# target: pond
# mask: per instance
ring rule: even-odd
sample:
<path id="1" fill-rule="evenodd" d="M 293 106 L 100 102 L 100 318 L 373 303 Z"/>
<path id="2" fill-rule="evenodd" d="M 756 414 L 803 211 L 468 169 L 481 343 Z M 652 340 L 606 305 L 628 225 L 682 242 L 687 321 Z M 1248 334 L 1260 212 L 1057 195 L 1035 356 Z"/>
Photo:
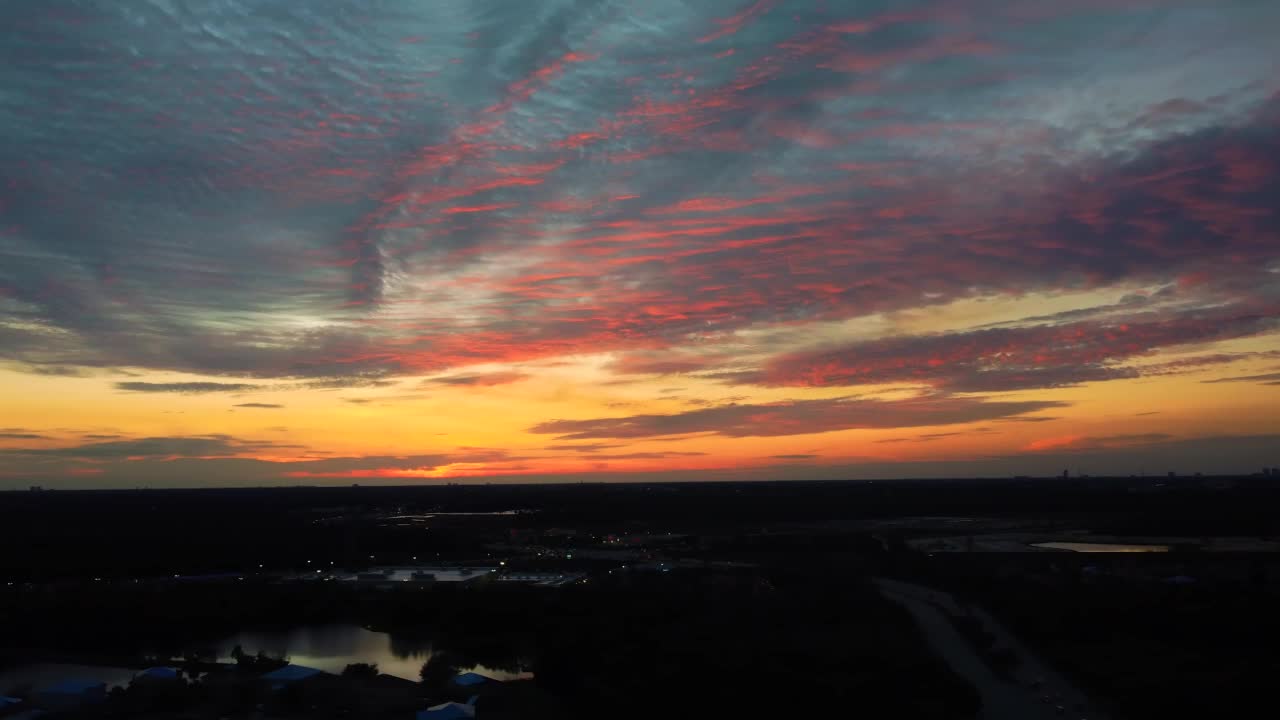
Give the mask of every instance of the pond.
<path id="1" fill-rule="evenodd" d="M 380 672 L 416 681 L 422 667 L 432 656 L 433 650 L 430 642 L 411 640 L 351 624 L 329 624 L 298 627 L 287 631 L 242 631 L 212 645 L 220 662 L 232 662 L 231 652 L 238 644 L 245 653 L 254 654 L 261 651 L 269 655 L 287 657 L 291 663 L 316 668 L 327 672 L 340 673 L 349 663 L 376 663 Z M 521 679 L 533 676 L 527 672 L 511 672 L 483 666 L 473 666 L 459 671 L 472 671 L 501 680 Z"/>
<path id="2" fill-rule="evenodd" d="M 216 650 L 218 662 L 230 663 L 232 650 L 238 645 L 247 654 L 262 652 L 275 657 L 287 657 L 291 663 L 337 674 L 351 663 L 374 663 L 382 673 L 417 681 L 422 667 L 434 654 L 430 642 L 410 639 L 370 630 L 355 624 L 326 624 L 300 627 L 283 631 L 241 631 L 218 642 L 201 646 Z M 105 683 L 108 687 L 126 685 L 139 670 L 119 667 L 62 663 L 35 663 L 0 669 L 0 695 L 18 686 L 45 687 L 67 679 L 86 680 Z M 532 678 L 532 672 L 516 672 L 479 665 L 459 668 L 459 672 L 475 672 L 503 681 Z"/>

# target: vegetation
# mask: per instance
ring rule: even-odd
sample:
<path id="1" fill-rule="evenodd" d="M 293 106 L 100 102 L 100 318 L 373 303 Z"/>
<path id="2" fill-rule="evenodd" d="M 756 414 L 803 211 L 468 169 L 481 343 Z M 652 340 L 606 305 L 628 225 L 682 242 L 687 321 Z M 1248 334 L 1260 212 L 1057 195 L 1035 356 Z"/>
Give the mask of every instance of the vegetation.
<path id="1" fill-rule="evenodd" d="M 551 615 L 543 615 L 537 666 L 539 683 L 563 699 L 578 716 L 624 718 L 663 715 L 722 717 L 800 716 L 838 709 L 852 715 L 904 718 L 974 718 L 980 706 L 976 694 L 926 651 L 909 616 L 884 600 L 855 576 L 778 571 L 767 578 L 677 573 L 619 580 L 616 586 L 563 596 Z"/>
<path id="2" fill-rule="evenodd" d="M 376 663 L 371 664 L 362 662 L 349 664 L 344 668 L 341 674 L 344 677 L 356 679 L 369 679 L 376 678 L 379 674 L 378 667 Z"/>
<path id="3" fill-rule="evenodd" d="M 249 654 L 244 652 L 240 645 L 236 645 L 230 654 L 240 672 L 256 674 L 263 674 L 281 668 L 288 664 L 288 659 L 284 657 L 273 657 L 260 650 L 255 654 Z"/>
<path id="4" fill-rule="evenodd" d="M 453 656 L 445 652 L 435 652 L 431 657 L 422 667 L 420 671 L 420 678 L 424 686 L 430 689 L 438 689 L 443 687 L 457 674 L 457 663 Z"/>
<path id="5" fill-rule="evenodd" d="M 1186 587 L 1151 581 L 1106 577 L 1085 580 L 1065 570 L 1058 573 L 1019 573 L 1001 577 L 994 573 L 973 573 L 934 578 L 959 590 L 998 616 L 1041 654 L 1102 701 L 1112 704 L 1116 715 L 1134 720 L 1167 720 L 1171 718 L 1252 717 L 1255 708 L 1268 706 L 1274 694 L 1273 682 L 1280 669 L 1271 638 L 1280 637 L 1280 617 L 1276 616 L 1274 596 L 1244 584 L 1214 584 Z"/>
<path id="6" fill-rule="evenodd" d="M 511 670 L 534 669 L 537 687 L 560 700 L 569 716 L 630 718 L 661 712 L 679 698 L 711 716 L 756 715 L 766 710 L 790 712 L 842 704 L 869 714 L 908 718 L 973 718 L 978 700 L 971 690 L 928 652 L 908 615 L 873 591 L 837 557 L 781 555 L 771 567 L 759 569 L 620 572 L 583 585 L 557 589 L 514 587 L 363 590 L 338 583 L 268 584 L 241 582 L 170 586 L 163 591 L 131 585 L 103 585 L 82 596 L 36 592 L 10 593 L 6 606 L 28 622 L 14 624 L 23 641 L 54 637 L 67 644 L 85 641 L 91 628 L 104 629 L 119 651 L 166 639 L 198 648 L 203 639 L 247 625 L 346 620 L 393 632 L 393 643 L 428 637 L 437 651 L 422 670 L 423 688 L 433 697 L 448 696 L 448 680 L 460 669 L 478 664 Z M 253 694 L 239 682 L 212 674 L 198 684 L 219 688 L 209 701 L 231 710 L 249 701 Z M 284 663 L 285 659 L 233 652 L 248 678 Z M 372 667 L 351 667 L 346 680 L 376 672 Z"/>

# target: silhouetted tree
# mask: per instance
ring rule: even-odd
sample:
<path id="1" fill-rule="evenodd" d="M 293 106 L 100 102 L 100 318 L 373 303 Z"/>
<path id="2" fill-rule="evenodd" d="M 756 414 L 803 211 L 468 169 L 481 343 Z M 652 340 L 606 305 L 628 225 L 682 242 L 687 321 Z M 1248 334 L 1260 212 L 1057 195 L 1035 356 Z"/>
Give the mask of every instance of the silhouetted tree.
<path id="1" fill-rule="evenodd" d="M 423 684 L 429 687 L 438 687 L 447 683 L 457 673 L 456 661 L 450 654 L 443 652 L 432 654 L 430 659 L 424 664 L 420 672 L 420 676 Z"/>
<path id="2" fill-rule="evenodd" d="M 369 679 L 377 677 L 379 675 L 377 664 L 363 663 L 353 663 L 347 665 L 340 674 L 344 677 L 359 679 Z"/>

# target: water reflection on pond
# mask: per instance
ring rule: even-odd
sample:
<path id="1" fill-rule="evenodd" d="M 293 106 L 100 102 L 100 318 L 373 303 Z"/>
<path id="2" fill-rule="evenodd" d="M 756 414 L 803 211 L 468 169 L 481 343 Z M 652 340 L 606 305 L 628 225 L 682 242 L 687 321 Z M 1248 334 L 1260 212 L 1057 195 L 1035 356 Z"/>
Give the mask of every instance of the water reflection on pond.
<path id="1" fill-rule="evenodd" d="M 290 662 L 338 674 L 350 663 L 376 663 L 381 672 L 416 681 L 423 665 L 434 653 L 430 642 L 396 636 L 351 624 L 331 624 L 300 627 L 285 631 L 242 631 L 214 645 L 220 662 L 232 662 L 231 652 L 238 644 L 245 653 L 254 654 L 261 651 L 269 655 L 288 657 Z M 477 672 L 501 680 L 507 680 L 533 677 L 529 672 L 514 672 L 478 665 L 460 670 Z"/>

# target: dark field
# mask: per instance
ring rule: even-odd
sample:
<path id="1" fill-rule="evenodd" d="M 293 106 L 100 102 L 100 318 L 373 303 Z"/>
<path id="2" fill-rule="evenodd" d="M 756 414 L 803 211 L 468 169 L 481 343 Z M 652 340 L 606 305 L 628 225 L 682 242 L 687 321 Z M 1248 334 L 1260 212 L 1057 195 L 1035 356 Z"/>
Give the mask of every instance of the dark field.
<path id="1" fill-rule="evenodd" d="M 1269 648 L 1280 567 L 1270 549 L 1279 492 L 1264 478 L 928 481 L 632 485 L 372 487 L 175 491 L 0 493 L 0 604 L 6 640 L 0 670 L 45 660 L 130 667 L 165 664 L 207 674 L 158 696 L 136 683 L 66 717 L 248 717 L 256 711 L 283 717 L 411 717 L 405 706 L 462 697 L 447 681 L 457 669 L 479 666 L 533 674 L 480 695 L 479 717 L 761 717 L 839 707 L 874 717 L 940 718 L 1007 717 L 981 705 L 990 696 L 944 656 L 901 599 L 877 591 L 876 577 L 909 580 L 988 610 L 1089 699 L 1089 717 L 1192 718 L 1231 699 L 1232 708 L 1262 699 L 1276 669 Z M 247 627 L 284 629 L 346 622 L 390 634 L 392 644 L 428 643 L 433 667 L 410 679 L 396 692 L 333 675 L 329 686 L 262 698 L 254 673 L 277 664 L 229 666 L 198 650 Z M 946 617 L 993 677 L 1034 701 L 1030 665 L 975 621 L 949 610 Z M 1164 553 L 979 552 L 1064 538 L 1165 544 Z M 479 568 L 476 583 L 355 581 L 379 567 Z M 519 581 L 520 574 L 570 578 L 554 587 Z M 971 552 L 932 552 L 946 543 Z"/>

